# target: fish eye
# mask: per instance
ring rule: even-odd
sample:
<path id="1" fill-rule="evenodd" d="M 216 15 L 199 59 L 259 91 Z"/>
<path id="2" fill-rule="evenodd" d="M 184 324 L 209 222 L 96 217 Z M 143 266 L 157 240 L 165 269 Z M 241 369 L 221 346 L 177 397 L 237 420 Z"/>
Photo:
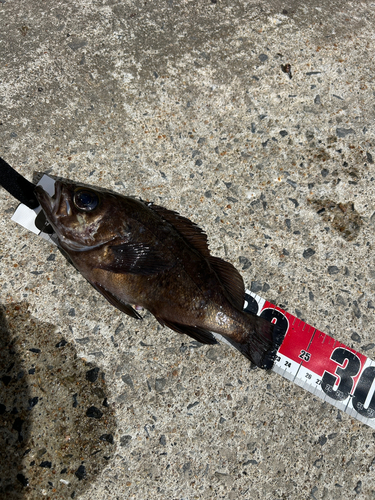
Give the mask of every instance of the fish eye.
<path id="1" fill-rule="evenodd" d="M 74 192 L 73 199 L 74 204 L 78 209 L 86 211 L 93 211 L 98 207 L 99 203 L 99 197 L 93 192 L 89 190 L 85 189 L 80 189 Z"/>

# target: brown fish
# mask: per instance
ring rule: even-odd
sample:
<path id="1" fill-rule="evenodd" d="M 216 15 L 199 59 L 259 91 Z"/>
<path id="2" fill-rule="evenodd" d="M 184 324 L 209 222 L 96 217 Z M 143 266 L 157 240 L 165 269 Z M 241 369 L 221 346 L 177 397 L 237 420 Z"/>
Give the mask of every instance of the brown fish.
<path id="1" fill-rule="evenodd" d="M 222 335 L 243 354 L 258 366 L 267 369 L 272 367 L 276 352 L 283 339 L 277 326 L 260 317 L 242 311 L 244 300 L 244 284 L 241 276 L 233 266 L 221 259 L 210 255 L 206 234 L 191 221 L 168 209 L 109 191 L 70 182 L 56 181 L 54 197 L 50 197 L 40 186 L 34 190 L 47 218 L 57 235 L 60 247 L 68 256 L 79 272 L 114 306 L 134 318 L 141 319 L 140 315 L 131 305 L 137 305 L 149 310 L 159 322 L 177 332 L 186 334 L 202 343 L 209 344 L 217 343 L 212 331 Z"/>

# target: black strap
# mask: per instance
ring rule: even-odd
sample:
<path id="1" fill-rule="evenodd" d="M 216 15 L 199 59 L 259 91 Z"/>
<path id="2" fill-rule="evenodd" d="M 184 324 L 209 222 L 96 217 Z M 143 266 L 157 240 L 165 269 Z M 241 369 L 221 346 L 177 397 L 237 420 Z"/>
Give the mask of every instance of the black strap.
<path id="1" fill-rule="evenodd" d="M 33 209 L 39 206 L 39 203 L 34 193 L 35 185 L 30 182 L 18 173 L 6 162 L 0 157 L 0 185 L 6 189 L 11 195 L 30 208 Z"/>

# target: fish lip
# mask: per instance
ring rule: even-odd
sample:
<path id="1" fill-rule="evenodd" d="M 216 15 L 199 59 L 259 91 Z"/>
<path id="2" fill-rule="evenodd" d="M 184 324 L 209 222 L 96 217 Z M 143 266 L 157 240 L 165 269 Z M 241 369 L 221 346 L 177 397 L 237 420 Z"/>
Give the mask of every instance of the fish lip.
<path id="1" fill-rule="evenodd" d="M 54 209 L 55 201 L 42 187 L 43 186 L 38 185 L 34 190 L 35 195 L 41 207 L 48 217 L 53 214 L 52 213 L 53 209 Z"/>
<path id="2" fill-rule="evenodd" d="M 55 217 L 60 206 L 62 194 L 62 183 L 56 180 L 55 185 L 55 190 L 54 197 L 50 198 L 51 201 L 53 206 L 52 207 L 52 213 Z"/>
<path id="3" fill-rule="evenodd" d="M 35 195 L 38 200 L 40 205 L 45 213 L 50 223 L 53 223 L 54 220 L 56 220 L 56 215 L 61 202 L 62 190 L 62 186 L 60 182 L 56 181 L 55 184 L 55 192 L 53 196 L 51 196 L 46 192 L 42 186 L 38 185 L 34 190 Z"/>

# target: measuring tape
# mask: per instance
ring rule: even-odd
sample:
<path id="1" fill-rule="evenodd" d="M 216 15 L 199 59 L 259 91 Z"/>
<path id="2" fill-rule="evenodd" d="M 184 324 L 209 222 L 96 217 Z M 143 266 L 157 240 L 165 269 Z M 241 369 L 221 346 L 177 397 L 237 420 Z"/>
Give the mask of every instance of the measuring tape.
<path id="1" fill-rule="evenodd" d="M 256 314 L 278 325 L 285 334 L 284 340 L 277 353 L 274 365 L 273 371 L 371 427 L 375 429 L 375 362 L 363 355 L 339 342 L 296 317 L 274 305 L 250 291 L 246 289 L 244 310 L 251 313 Z M 41 214 L 41 207 L 31 208 L 21 203 L 11 219 L 52 243 L 57 244 L 57 240 L 55 234 L 47 234 L 39 229 L 40 225 L 37 221 Z M 52 196 L 54 192 L 54 180 L 45 174 L 38 183 Z M 226 341 L 223 337 L 216 335 L 220 339 Z"/>
<path id="2" fill-rule="evenodd" d="M 300 319 L 274 305 L 250 291 L 246 289 L 245 304 L 244 309 L 279 325 L 285 333 L 285 338 L 277 353 L 274 365 L 272 370 L 287 379 L 371 427 L 375 429 L 375 362 L 365 356 L 306 323 Z"/>

